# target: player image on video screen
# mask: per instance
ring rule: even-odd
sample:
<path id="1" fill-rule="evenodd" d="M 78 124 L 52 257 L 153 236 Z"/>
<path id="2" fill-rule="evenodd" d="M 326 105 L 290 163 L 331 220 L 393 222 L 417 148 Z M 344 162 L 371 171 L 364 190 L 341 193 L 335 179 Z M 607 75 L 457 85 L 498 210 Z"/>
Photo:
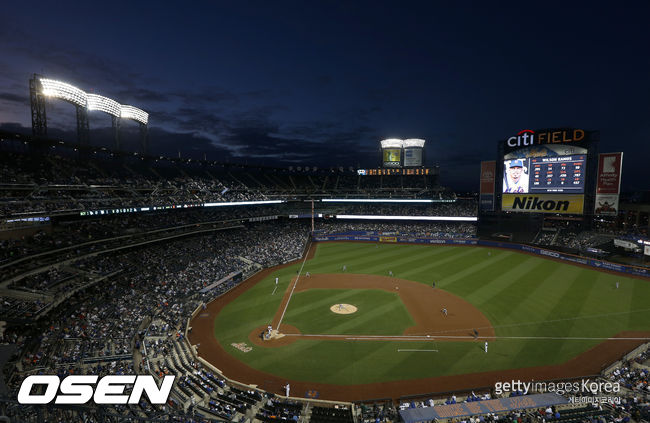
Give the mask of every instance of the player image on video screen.
<path id="1" fill-rule="evenodd" d="M 504 166 L 503 193 L 528 193 L 529 189 L 529 179 L 527 163 L 527 159 L 514 159 L 512 160 L 505 161 Z"/>

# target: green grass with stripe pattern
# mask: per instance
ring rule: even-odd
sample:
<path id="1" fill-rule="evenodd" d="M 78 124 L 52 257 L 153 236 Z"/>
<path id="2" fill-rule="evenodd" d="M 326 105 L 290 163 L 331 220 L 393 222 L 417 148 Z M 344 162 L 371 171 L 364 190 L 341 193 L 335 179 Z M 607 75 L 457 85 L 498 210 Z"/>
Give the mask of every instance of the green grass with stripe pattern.
<path id="1" fill-rule="evenodd" d="M 623 330 L 650 331 L 650 282 L 607 273 L 507 250 L 459 246 L 426 246 L 395 244 L 351 243 L 319 243 L 314 259 L 306 261 L 303 272 L 320 273 L 341 273 L 344 264 L 348 273 L 387 275 L 390 269 L 396 277 L 430 285 L 434 280 L 437 287 L 464 298 L 483 312 L 494 326 L 499 339 L 491 343 L 487 357 L 478 342 L 404 342 L 300 340 L 281 348 L 255 347 L 246 354 L 230 346 L 234 342 L 247 342 L 248 335 L 254 328 L 268 324 L 280 305 L 282 294 L 300 267 L 300 263 L 278 270 L 226 306 L 215 322 L 215 335 L 225 350 L 257 369 L 290 379 L 338 384 L 371 383 L 562 363 L 602 341 L 570 338 L 610 337 Z M 322 290 L 320 294 L 312 290 L 294 294 L 283 321 L 298 327 L 308 325 L 310 333 L 379 334 L 372 318 L 365 319 L 360 315 L 358 323 L 346 323 L 336 315 L 317 317 L 308 311 L 310 302 L 315 307 L 337 303 L 329 299 L 338 295 L 347 296 L 366 305 L 386 308 L 386 333 L 400 331 L 410 318 L 399 300 L 387 308 L 385 298 L 374 290 Z M 405 349 L 437 349 L 438 352 L 396 352 Z M 280 278 L 279 291 L 272 295 L 275 276 Z"/>

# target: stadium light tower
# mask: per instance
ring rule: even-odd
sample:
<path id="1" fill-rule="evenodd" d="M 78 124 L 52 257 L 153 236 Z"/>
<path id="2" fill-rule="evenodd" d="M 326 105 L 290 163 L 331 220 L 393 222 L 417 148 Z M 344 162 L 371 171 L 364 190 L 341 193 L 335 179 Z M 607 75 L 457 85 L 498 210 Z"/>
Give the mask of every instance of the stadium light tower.
<path id="1" fill-rule="evenodd" d="M 45 102 L 42 86 L 40 82 L 40 75 L 34 74 L 33 78 L 29 80 L 30 96 L 32 127 L 32 135 L 35 137 L 47 137 L 47 124 Z"/>
<path id="2" fill-rule="evenodd" d="M 34 77 L 30 80 L 30 94 L 32 114 L 32 128 L 34 136 L 47 136 L 47 123 L 45 109 L 45 97 L 60 99 L 76 106 L 78 140 L 80 144 L 89 144 L 89 132 L 88 111 L 97 110 L 111 115 L 114 138 L 115 150 L 120 148 L 120 139 L 119 135 L 122 119 L 127 119 L 135 121 L 140 125 L 140 132 L 142 152 L 147 153 L 148 121 L 148 113 L 136 107 L 128 105 L 123 105 L 112 99 L 97 94 L 89 94 L 74 86 L 61 81 L 44 78 L 34 73 Z"/>

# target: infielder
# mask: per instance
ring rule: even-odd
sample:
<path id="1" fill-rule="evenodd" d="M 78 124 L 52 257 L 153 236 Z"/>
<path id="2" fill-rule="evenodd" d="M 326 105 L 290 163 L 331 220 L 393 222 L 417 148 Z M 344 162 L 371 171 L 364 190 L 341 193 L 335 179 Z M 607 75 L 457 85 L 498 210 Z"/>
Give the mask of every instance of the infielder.
<path id="1" fill-rule="evenodd" d="M 344 273 L 347 269 L 347 266 L 345 265 L 343 265 L 342 269 Z"/>
<path id="2" fill-rule="evenodd" d="M 448 313 L 447 309 L 445 308 L 444 307 L 441 311 L 444 316 L 447 317 Z"/>
<path id="3" fill-rule="evenodd" d="M 388 272 L 390 277 L 393 277 L 393 273 L 392 270 L 388 270 L 390 271 Z"/>

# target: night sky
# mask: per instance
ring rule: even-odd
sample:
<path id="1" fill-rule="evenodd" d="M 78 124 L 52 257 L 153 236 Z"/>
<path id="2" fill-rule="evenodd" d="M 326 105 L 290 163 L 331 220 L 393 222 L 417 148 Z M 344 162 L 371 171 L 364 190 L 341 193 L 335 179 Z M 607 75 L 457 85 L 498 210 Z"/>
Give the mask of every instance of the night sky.
<path id="1" fill-rule="evenodd" d="M 495 159 L 497 142 L 527 128 L 574 127 L 601 131 L 600 152 L 624 151 L 623 189 L 649 190 L 650 135 L 650 2 L 584 2 L 450 2 L 310 1 L 211 2 L 7 2 L 0 13 L 0 128 L 31 133 L 28 80 L 35 72 L 149 111 L 151 152 L 169 155 L 274 165 L 377 167 L 379 140 L 390 137 L 426 139 L 426 164 L 441 166 L 443 184 L 457 190 L 478 190 L 479 161 Z M 48 104 L 49 134 L 75 141 L 74 107 L 59 101 Z M 90 122 L 92 143 L 108 145 L 110 116 L 92 113 Z M 135 124 L 126 125 L 126 141 L 136 148 Z"/>

